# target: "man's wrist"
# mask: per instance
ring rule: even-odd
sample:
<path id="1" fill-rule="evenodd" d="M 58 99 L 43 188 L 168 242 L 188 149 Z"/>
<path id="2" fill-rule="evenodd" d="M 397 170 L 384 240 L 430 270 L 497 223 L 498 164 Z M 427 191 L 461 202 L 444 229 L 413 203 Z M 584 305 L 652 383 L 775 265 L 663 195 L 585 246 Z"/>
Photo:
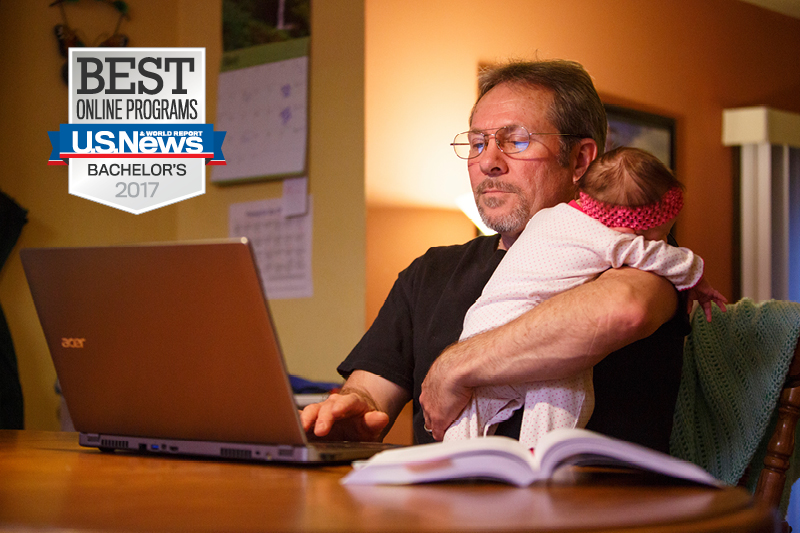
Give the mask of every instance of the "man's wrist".
<path id="1" fill-rule="evenodd" d="M 475 365 L 476 360 L 475 355 L 481 349 L 477 346 L 479 339 L 473 337 L 452 345 L 435 361 L 434 365 L 438 366 L 437 372 L 442 382 L 441 385 L 453 390 L 460 389 L 473 388 L 479 385 L 478 381 L 483 373 L 479 365 Z"/>

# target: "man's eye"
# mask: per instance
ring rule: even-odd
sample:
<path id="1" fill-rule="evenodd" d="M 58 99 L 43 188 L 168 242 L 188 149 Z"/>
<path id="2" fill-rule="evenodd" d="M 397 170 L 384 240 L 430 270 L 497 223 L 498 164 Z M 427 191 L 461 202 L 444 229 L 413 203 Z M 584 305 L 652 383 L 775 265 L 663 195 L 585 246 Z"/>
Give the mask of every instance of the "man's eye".
<path id="1" fill-rule="evenodd" d="M 470 141 L 470 150 L 476 152 L 480 152 L 484 149 L 485 143 L 484 138 L 479 138 L 481 139 L 474 139 Z"/>
<path id="2" fill-rule="evenodd" d="M 529 141 L 525 140 L 519 140 L 515 141 L 511 141 L 516 151 L 520 152 L 523 151 L 528 148 L 529 144 Z"/>
<path id="3" fill-rule="evenodd" d="M 508 138 L 503 140 L 502 144 L 502 148 L 503 152 L 508 153 L 517 153 L 523 151 L 527 149 L 529 145 L 529 141 L 526 139 L 520 139 Z"/>

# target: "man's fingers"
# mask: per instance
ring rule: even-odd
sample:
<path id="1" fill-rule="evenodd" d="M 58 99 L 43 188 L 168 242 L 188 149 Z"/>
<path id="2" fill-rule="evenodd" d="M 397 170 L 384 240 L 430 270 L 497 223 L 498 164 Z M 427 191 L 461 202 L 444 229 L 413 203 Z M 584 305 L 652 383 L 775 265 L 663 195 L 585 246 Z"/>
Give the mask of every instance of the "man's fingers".
<path id="1" fill-rule="evenodd" d="M 350 417 L 364 414 L 372 410 L 363 399 L 357 394 L 333 394 L 329 397 L 329 401 L 332 401 L 331 410 L 331 415 L 333 420 L 337 420 Z"/>
<path id="2" fill-rule="evenodd" d="M 319 407 L 313 428 L 314 435 L 321 437 L 326 436 L 330 431 L 333 425 L 334 419 L 331 413 L 333 402 L 330 398 L 319 405 Z"/>
<path id="3" fill-rule="evenodd" d="M 441 417 L 431 417 L 426 426 L 429 431 L 431 435 L 435 440 L 439 441 L 443 440 L 444 435 L 449 426 L 452 422 L 452 420 L 446 420 Z"/>
<path id="4" fill-rule="evenodd" d="M 356 417 L 370 415 L 375 425 L 378 426 L 378 434 L 388 422 L 388 415 L 381 413 L 376 417 L 370 414 L 370 408 L 364 400 L 356 394 L 346 394 L 342 395 L 333 393 L 324 402 L 307 406 L 303 411 L 301 418 L 305 430 L 309 432 L 313 426 L 314 436 L 321 437 L 329 435 L 335 423 L 341 420 Z"/>
<path id="5" fill-rule="evenodd" d="M 318 412 L 321 404 L 317 403 L 315 404 L 311 404 L 305 407 L 300 413 L 300 417 L 301 421 L 304 431 L 308 432 L 317 419 Z"/>
<path id="6" fill-rule="evenodd" d="M 328 434 L 336 421 L 350 416 L 354 401 L 353 395 L 347 395 L 331 394 L 320 406 L 314 431 L 315 435 L 321 437 Z"/>
<path id="7" fill-rule="evenodd" d="M 381 411 L 370 411 L 364 415 L 364 421 L 367 431 L 373 435 L 376 436 L 385 428 L 389 421 L 389 415 Z"/>
<path id="8" fill-rule="evenodd" d="M 434 394 L 427 394 L 423 392 L 420 397 L 420 402 L 423 410 L 425 422 L 425 430 L 429 432 L 435 440 L 439 441 L 443 440 L 444 433 L 447 429 L 452 420 L 445 420 L 440 416 L 439 409 L 435 407 L 436 403 L 441 398 L 436 398 Z"/>

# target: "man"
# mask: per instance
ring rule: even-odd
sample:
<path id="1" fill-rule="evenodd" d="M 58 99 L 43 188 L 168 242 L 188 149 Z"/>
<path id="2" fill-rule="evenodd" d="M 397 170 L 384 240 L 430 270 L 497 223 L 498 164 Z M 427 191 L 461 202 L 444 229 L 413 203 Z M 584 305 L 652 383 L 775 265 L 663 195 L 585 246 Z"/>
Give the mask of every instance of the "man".
<path id="1" fill-rule="evenodd" d="M 465 315 L 505 253 L 537 211 L 574 198 L 576 182 L 605 145 L 606 115 L 588 74 L 577 63 L 557 61 L 508 64 L 482 73 L 480 93 L 470 118 L 470 153 L 460 153 L 459 138 L 454 144 L 458 155 L 466 158 L 472 189 L 484 222 L 499 233 L 494 237 L 479 237 L 461 246 L 432 248 L 400 274 L 376 320 L 338 370 L 348 378 L 341 393 L 303 410 L 301 418 L 307 431 L 320 438 L 355 440 L 380 440 L 407 401 L 413 400 L 415 441 L 419 443 L 442 439 L 444 432 L 468 402 L 475 387 L 557 379 L 594 367 L 595 410 L 587 428 L 666 451 L 680 374 L 682 342 L 689 328 L 685 310 L 671 284 L 658 276 L 633 269 L 609 270 L 596 280 L 554 297 L 510 323 L 457 344 Z M 518 437 L 519 416 L 498 427 L 498 433 Z M 529 133 L 527 141 L 519 136 L 520 125 Z"/>

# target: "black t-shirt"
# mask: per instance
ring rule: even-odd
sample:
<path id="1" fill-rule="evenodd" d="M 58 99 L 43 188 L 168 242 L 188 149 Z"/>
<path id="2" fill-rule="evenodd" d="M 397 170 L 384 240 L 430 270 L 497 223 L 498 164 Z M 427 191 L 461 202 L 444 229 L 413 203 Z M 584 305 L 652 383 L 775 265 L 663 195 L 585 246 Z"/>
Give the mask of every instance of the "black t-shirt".
<path id="1" fill-rule="evenodd" d="M 463 245 L 431 248 L 400 274 L 373 324 L 337 370 L 345 377 L 355 370 L 363 370 L 379 375 L 411 392 L 413 397 L 413 423 L 416 443 L 432 442 L 433 438 L 423 429 L 424 419 L 418 400 L 422 383 L 431 365 L 444 349 L 459 339 L 466 313 L 478 297 L 506 252 L 497 249 L 499 236 L 476 238 Z M 615 437 L 638 443 L 667 452 L 681 369 L 683 339 L 690 327 L 684 306 L 680 306 L 676 316 L 651 336 L 609 355 L 594 368 L 595 408 L 587 428 Z"/>

